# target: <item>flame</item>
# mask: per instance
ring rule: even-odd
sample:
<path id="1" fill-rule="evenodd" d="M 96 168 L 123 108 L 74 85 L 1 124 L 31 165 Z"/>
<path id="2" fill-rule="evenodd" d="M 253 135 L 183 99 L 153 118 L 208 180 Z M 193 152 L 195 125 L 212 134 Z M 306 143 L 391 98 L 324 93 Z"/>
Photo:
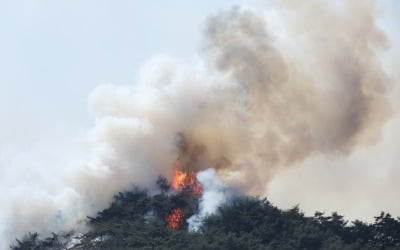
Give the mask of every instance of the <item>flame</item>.
<path id="1" fill-rule="evenodd" d="M 174 169 L 174 176 L 172 182 L 172 187 L 177 190 L 177 189 L 181 189 L 185 187 L 189 179 L 190 181 L 191 175 L 190 173 L 188 176 L 188 174 L 180 170 L 176 167 Z"/>
<path id="2" fill-rule="evenodd" d="M 165 217 L 167 218 L 165 218 L 168 224 L 168 227 L 175 230 L 178 230 L 182 225 L 184 215 L 183 210 L 182 208 L 175 208 L 170 214 Z"/>
<path id="3" fill-rule="evenodd" d="M 186 194 L 198 196 L 202 193 L 202 188 L 201 184 L 197 180 L 195 171 L 187 171 L 187 172 L 180 170 L 176 165 L 174 168 L 174 174 L 171 186 L 174 190 L 183 190 L 188 193 Z M 174 208 L 165 218 L 169 228 L 176 230 L 180 229 L 183 223 L 184 219 L 184 215 L 183 208 Z"/>
<path id="4" fill-rule="evenodd" d="M 202 188 L 201 184 L 197 181 L 196 175 L 197 174 L 193 171 L 184 172 L 176 167 L 174 169 L 174 176 L 171 185 L 173 189 L 177 190 L 182 189 L 189 188 L 192 194 L 196 195 L 200 195 L 202 192 Z"/>

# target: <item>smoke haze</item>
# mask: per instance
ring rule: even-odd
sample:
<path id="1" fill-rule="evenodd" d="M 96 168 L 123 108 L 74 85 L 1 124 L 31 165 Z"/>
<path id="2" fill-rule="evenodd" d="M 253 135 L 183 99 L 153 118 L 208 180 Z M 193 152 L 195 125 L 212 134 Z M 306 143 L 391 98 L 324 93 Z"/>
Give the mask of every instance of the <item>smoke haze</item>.
<path id="1" fill-rule="evenodd" d="M 204 219 L 208 216 L 216 213 L 219 206 L 227 204 L 232 200 L 235 195 L 233 190 L 219 179 L 214 169 L 207 169 L 202 171 L 198 172 L 197 176 L 197 180 L 199 181 L 203 188 L 199 204 L 199 212 L 187 219 L 189 231 L 195 231 L 199 230 L 202 223 Z"/>
<path id="2" fill-rule="evenodd" d="M 382 209 L 400 216 L 400 204 L 396 199 L 396 192 L 400 187 L 399 158 L 396 153 L 399 135 L 398 73 L 394 64 L 398 65 L 398 38 L 378 24 L 378 20 L 385 13 L 385 3 L 372 1 L 339 1 L 334 4 L 327 1 L 312 0 L 307 2 L 275 1 L 260 4 L 266 8 L 233 7 L 211 16 L 204 24 L 201 57 L 198 61 L 184 62 L 165 56 L 157 56 L 149 60 L 141 70 L 139 79 L 133 86 L 99 85 L 89 96 L 89 107 L 95 118 L 95 127 L 83 138 L 77 139 L 78 152 L 67 150 L 68 158 L 75 157 L 79 160 L 62 165 L 64 170 L 53 174 L 45 168 L 39 185 L 43 191 L 30 196 L 30 183 L 13 188 L 11 197 L 3 198 L 1 209 L 2 237 L 8 241 L 32 230 L 45 233 L 79 226 L 82 219 L 105 207 L 116 192 L 130 188 L 133 184 L 152 190 L 158 175 L 171 177 L 174 163 L 177 159 L 180 168 L 199 171 L 213 167 L 222 180 L 248 194 L 265 195 L 279 206 L 288 207 L 298 204 L 309 214 L 316 210 L 333 211 L 337 210 L 350 218 L 370 219 Z M 90 152 L 81 149 L 83 139 Z M 1 178 L 1 186 L 13 186 Z M 23 175 L 31 172 L 16 168 Z M 0 162 L 5 164 L 8 160 L 4 157 Z M 45 149 L 57 151 L 57 147 Z"/>

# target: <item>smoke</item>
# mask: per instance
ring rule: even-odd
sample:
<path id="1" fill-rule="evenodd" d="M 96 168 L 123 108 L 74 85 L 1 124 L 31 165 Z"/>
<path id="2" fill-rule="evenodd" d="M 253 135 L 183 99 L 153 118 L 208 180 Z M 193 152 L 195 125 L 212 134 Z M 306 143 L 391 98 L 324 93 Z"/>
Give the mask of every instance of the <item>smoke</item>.
<path id="1" fill-rule="evenodd" d="M 49 191 L 21 200 L 22 193 L 11 199 L 1 237 L 8 240 L 32 230 L 48 233 L 54 230 L 66 229 L 106 206 L 115 192 L 129 188 L 134 184 L 151 190 L 158 175 L 171 176 L 176 158 L 180 168 L 200 171 L 213 167 L 223 181 L 249 194 L 270 195 L 278 204 L 289 205 L 295 199 L 309 211 L 320 209 L 336 209 L 363 217 L 379 210 L 386 210 L 396 214 L 400 214 L 400 204 L 392 201 L 394 193 L 399 187 L 395 180 L 399 175 L 397 168 L 400 159 L 394 159 L 398 135 L 396 127 L 386 123 L 398 121 L 398 103 L 391 101 L 399 95 L 394 83 L 398 80 L 384 63 L 386 51 L 391 51 L 389 38 L 378 24 L 379 12 L 378 4 L 372 1 L 340 1 L 336 4 L 312 0 L 307 2 L 271 1 L 265 9 L 234 7 L 210 17 L 205 24 L 203 46 L 200 52 L 202 61 L 181 62 L 165 56 L 153 57 L 142 69 L 138 81 L 132 86 L 100 85 L 89 95 L 89 107 L 95 118 L 95 125 L 85 138 L 91 152 L 79 163 L 60 174 L 55 194 Z M 217 204 L 228 198 L 223 195 L 224 185 L 215 180 L 213 170 L 198 173 L 199 181 L 207 183 L 201 205 L 200 218 L 214 211 Z M 372 179 L 377 183 L 391 183 L 378 188 L 374 194 L 364 190 Z M 378 197 L 383 203 L 372 203 L 371 197 Z M 376 172 L 383 175 L 378 181 L 372 178 Z M 380 154 L 393 156 L 391 162 Z M 215 184 L 217 192 L 207 189 Z M 364 215 L 364 206 L 371 207 Z M 43 183 L 51 182 L 51 175 Z M 382 162 L 369 160 L 381 158 Z M 386 164 L 386 171 L 380 167 Z M 355 188 L 350 191 L 342 188 Z"/>
<path id="2" fill-rule="evenodd" d="M 232 189 L 230 189 L 228 185 L 222 182 L 217 175 L 214 169 L 207 169 L 202 171 L 197 174 L 197 179 L 201 184 L 203 188 L 202 194 L 200 198 L 199 208 L 199 212 L 191 217 L 187 220 L 188 224 L 188 231 L 195 231 L 199 230 L 204 218 L 217 212 L 218 207 L 229 202 L 233 198 L 234 194 Z"/>

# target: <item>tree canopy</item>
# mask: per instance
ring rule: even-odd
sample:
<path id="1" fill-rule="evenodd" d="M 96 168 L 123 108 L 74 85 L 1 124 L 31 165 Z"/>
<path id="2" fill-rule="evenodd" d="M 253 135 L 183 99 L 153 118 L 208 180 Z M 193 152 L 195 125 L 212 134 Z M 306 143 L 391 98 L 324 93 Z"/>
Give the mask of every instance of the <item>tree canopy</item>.
<path id="1" fill-rule="evenodd" d="M 400 249 L 400 219 L 383 212 L 375 218 L 374 223 L 365 223 L 360 220 L 349 222 L 337 213 L 326 215 L 318 211 L 312 216 L 305 216 L 297 206 L 288 210 L 282 210 L 276 207 L 266 199 L 261 199 L 257 197 L 239 196 L 231 202 L 220 207 L 217 213 L 207 217 L 198 231 L 194 232 L 188 232 L 186 219 L 198 211 L 199 200 L 183 190 L 177 193 L 169 193 L 169 184 L 161 177 L 157 182 L 160 187 L 160 192 L 155 195 L 150 195 L 144 190 L 136 188 L 130 191 L 117 193 L 109 207 L 101 211 L 94 217 L 87 217 L 87 223 L 90 229 L 87 233 L 78 235 L 73 232 L 54 233 L 49 237 L 41 239 L 37 233 L 30 233 L 22 239 L 17 239 L 15 244 L 10 247 L 14 250 L 37 249 L 43 250 L 68 249 L 197 249 L 230 249 L 234 250 L 251 249 Z M 174 208 L 183 208 L 184 220 L 178 231 L 168 227 L 165 218 Z"/>

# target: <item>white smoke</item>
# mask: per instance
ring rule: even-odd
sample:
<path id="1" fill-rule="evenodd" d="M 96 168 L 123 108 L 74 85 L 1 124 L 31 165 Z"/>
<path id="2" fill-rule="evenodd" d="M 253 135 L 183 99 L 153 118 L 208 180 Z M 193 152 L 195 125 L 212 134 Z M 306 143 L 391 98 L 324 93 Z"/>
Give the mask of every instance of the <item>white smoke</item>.
<path id="1" fill-rule="evenodd" d="M 218 177 L 214 169 L 205 169 L 207 170 L 200 171 L 197 175 L 197 179 L 201 184 L 203 188 L 202 194 L 200 198 L 199 207 L 199 212 L 191 217 L 187 220 L 188 224 L 188 231 L 198 231 L 204 219 L 208 216 L 215 214 L 217 211 L 218 207 L 228 203 L 232 199 L 234 194 L 231 188 Z"/>
<path id="2" fill-rule="evenodd" d="M 48 156 L 42 152 L 23 160 L 6 154 L 0 155 L 0 165 L 7 170 L 0 180 L 8 196 L 2 200 L 0 219 L 0 240 L 4 249 L 10 241 L 30 231 L 37 231 L 44 234 L 73 227 L 90 215 L 106 207 L 115 193 L 129 188 L 134 184 L 151 189 L 160 174 L 170 178 L 177 157 L 181 168 L 191 167 L 200 172 L 199 181 L 206 183 L 199 219 L 214 212 L 218 204 L 225 202 L 224 185 L 216 179 L 213 170 L 202 171 L 212 166 L 224 182 L 234 186 L 249 194 L 268 195 L 279 205 L 290 206 L 293 200 L 308 212 L 316 210 L 338 210 L 346 215 L 370 218 L 382 209 L 399 216 L 400 205 L 395 196 L 399 187 L 399 159 L 396 152 L 399 136 L 397 126 L 399 119 L 398 84 L 398 55 L 387 57 L 385 53 L 398 53 L 398 46 L 377 23 L 379 16 L 379 5 L 372 1 L 342 1 L 336 7 L 327 1 L 310 0 L 306 2 L 272 1 L 266 10 L 236 7 L 219 13 L 207 21 L 204 30 L 204 45 L 201 51 L 202 60 L 183 62 L 164 56 L 153 57 L 142 69 L 138 82 L 131 86 L 101 85 L 89 95 L 89 107 L 95 118 L 95 125 L 85 138 L 89 151 L 83 158 L 84 150 L 75 154 L 74 150 L 67 151 L 68 160 L 45 160 Z M 47 152 L 60 150 L 49 143 L 45 148 Z M 7 178 L 20 180 L 18 184 L 10 183 Z M 191 229 L 195 230 L 198 226 L 193 219 Z M 14 173 L 23 173 L 15 178 Z"/>

